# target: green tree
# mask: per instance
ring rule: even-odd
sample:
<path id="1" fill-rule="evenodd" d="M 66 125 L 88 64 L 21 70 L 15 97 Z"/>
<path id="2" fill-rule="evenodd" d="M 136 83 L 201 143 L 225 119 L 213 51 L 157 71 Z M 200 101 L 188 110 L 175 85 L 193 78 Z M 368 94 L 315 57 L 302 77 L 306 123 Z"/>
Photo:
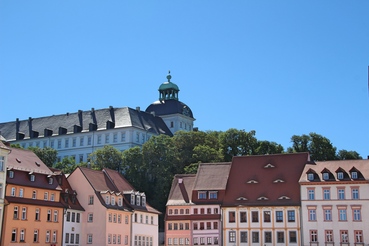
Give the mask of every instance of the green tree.
<path id="1" fill-rule="evenodd" d="M 258 141 L 257 144 L 258 146 L 256 150 L 256 153 L 259 155 L 273 154 L 284 153 L 284 149 L 282 145 L 275 143 L 277 142 L 263 141 Z"/>
<path id="2" fill-rule="evenodd" d="M 299 135 L 294 135 L 291 137 L 292 147 L 287 149 L 289 153 L 296 152 L 309 152 L 309 144 L 311 140 L 311 137 L 308 135 L 302 134 L 304 135 L 298 136 Z"/>
<path id="3" fill-rule="evenodd" d="M 107 168 L 120 171 L 123 159 L 122 153 L 117 149 L 112 146 L 106 144 L 103 148 L 99 149 L 90 154 L 90 160 L 93 167 L 100 170 L 104 168 Z"/>
<path id="4" fill-rule="evenodd" d="M 18 143 L 16 144 L 10 144 L 10 147 L 14 148 L 23 149 L 23 147 Z"/>
<path id="5" fill-rule="evenodd" d="M 78 165 L 75 163 L 75 159 L 71 157 L 64 157 L 61 161 L 61 162 L 56 163 L 54 167 L 55 168 L 63 171 L 63 173 L 68 174 L 72 173 Z"/>
<path id="6" fill-rule="evenodd" d="M 211 146 L 203 145 L 197 145 L 199 146 L 195 146 L 193 150 L 193 157 L 194 163 L 198 163 L 199 162 L 203 163 L 220 162 L 222 161 L 222 156 L 219 150 L 209 147 Z"/>
<path id="7" fill-rule="evenodd" d="M 219 137 L 223 156 L 225 161 L 231 161 L 233 156 L 252 155 L 256 153 L 257 144 L 257 140 L 255 136 L 256 132 L 254 130 L 247 132 L 244 130 L 239 130 L 232 128 L 225 132 L 221 133 Z"/>
<path id="8" fill-rule="evenodd" d="M 146 173 L 146 169 L 144 169 L 142 149 L 140 147 L 136 146 L 137 147 L 133 147 L 126 150 L 122 153 L 122 172 L 127 180 L 134 186 L 137 190 L 144 191 L 147 189 L 147 185 L 145 181 Z"/>
<path id="9" fill-rule="evenodd" d="M 358 152 L 354 151 L 349 151 L 342 149 L 344 150 L 339 150 L 337 154 L 337 159 L 342 160 L 347 160 L 362 159 L 362 158 Z"/>
<path id="10" fill-rule="evenodd" d="M 49 167 L 52 167 L 57 160 L 57 154 L 58 154 L 56 150 L 52 148 L 48 147 L 43 148 L 35 147 L 28 147 L 28 149 L 34 152 L 41 160 L 41 161 Z"/>

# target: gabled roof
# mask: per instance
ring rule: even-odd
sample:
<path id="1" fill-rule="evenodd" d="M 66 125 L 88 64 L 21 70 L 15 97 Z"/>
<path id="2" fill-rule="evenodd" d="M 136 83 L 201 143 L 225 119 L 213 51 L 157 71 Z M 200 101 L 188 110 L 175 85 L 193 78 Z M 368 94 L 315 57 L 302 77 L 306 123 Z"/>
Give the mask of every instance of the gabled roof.
<path id="1" fill-rule="evenodd" d="M 173 135 L 163 120 L 159 117 L 141 110 L 136 110 L 128 107 L 116 108 L 111 107 L 97 110 L 92 109 L 85 111 L 80 110 L 80 111 L 73 113 L 68 113 L 59 115 L 55 115 L 37 118 L 32 118 L 25 120 L 14 121 L 10 122 L 0 123 L 0 133 L 9 141 L 14 141 L 17 137 L 17 129 L 27 137 L 28 139 L 32 134 L 29 129 L 38 133 L 38 137 L 44 136 L 45 129 L 51 130 L 53 135 L 59 134 L 59 127 L 65 128 L 67 133 L 73 133 L 75 130 L 75 126 L 80 127 L 80 131 L 84 132 L 89 131 L 90 124 L 94 124 L 97 125 L 97 130 L 107 129 L 107 122 L 111 122 L 111 126 L 115 128 L 132 127 L 144 130 L 153 134 L 165 134 L 171 136 Z"/>
<path id="2" fill-rule="evenodd" d="M 101 171 L 91 169 L 83 167 L 78 167 L 84 175 L 95 191 L 95 193 L 98 197 L 103 205 L 107 207 L 112 207 L 112 205 L 106 205 L 103 198 L 101 193 L 105 192 L 116 193 L 122 194 L 126 191 L 136 191 L 134 187 L 120 174 L 116 171 L 109 169 L 105 168 Z M 154 208 L 150 206 L 148 202 L 146 202 L 146 208 L 141 206 L 135 206 L 130 204 L 124 199 L 125 205 L 135 210 L 139 210 L 144 211 L 155 213 L 161 213 Z M 114 206 L 114 208 L 118 208 L 118 206 Z"/>
<path id="3" fill-rule="evenodd" d="M 231 165 L 231 162 L 224 162 L 222 163 L 200 163 L 197 172 L 196 179 L 194 185 L 193 190 L 225 190 L 226 188 L 228 178 Z"/>
<path id="4" fill-rule="evenodd" d="M 337 171 L 342 171 L 347 174 L 348 178 L 344 181 L 351 180 L 350 176 L 350 172 L 356 170 L 359 172 L 358 180 L 369 180 L 369 162 L 368 158 L 363 160 L 344 160 L 326 161 L 316 162 L 316 165 L 307 165 L 304 169 L 299 180 L 300 183 L 310 182 L 307 177 L 306 173 L 310 170 L 316 172 L 314 173 L 320 174 L 323 170 L 327 170 L 332 174 L 336 175 Z M 327 182 L 338 181 L 337 176 L 333 179 L 327 180 Z M 325 181 L 320 177 L 321 182 Z"/>
<path id="5" fill-rule="evenodd" d="M 233 157 L 229 175 L 225 197 L 223 201 L 223 206 L 236 206 L 240 205 L 251 206 L 271 206 L 300 205 L 300 189 L 298 181 L 306 163 L 310 162 L 308 153 L 295 153 L 293 154 L 283 154 Z M 284 182 L 274 182 L 281 179 Z M 268 166 L 273 168 L 264 168 Z M 249 182 L 251 181 L 258 181 L 256 182 Z"/>
<path id="6" fill-rule="evenodd" d="M 10 170 L 12 169 L 26 172 L 30 172 L 49 175 L 53 175 L 53 173 L 41 160 L 35 153 L 29 150 L 27 150 L 16 148 L 10 148 L 11 150 L 10 154 L 8 156 L 7 165 L 7 169 Z"/>
<path id="7" fill-rule="evenodd" d="M 176 174 L 173 179 L 171 188 L 166 205 L 180 205 L 193 204 L 190 200 L 191 195 L 195 181 L 196 177 L 196 174 Z"/>

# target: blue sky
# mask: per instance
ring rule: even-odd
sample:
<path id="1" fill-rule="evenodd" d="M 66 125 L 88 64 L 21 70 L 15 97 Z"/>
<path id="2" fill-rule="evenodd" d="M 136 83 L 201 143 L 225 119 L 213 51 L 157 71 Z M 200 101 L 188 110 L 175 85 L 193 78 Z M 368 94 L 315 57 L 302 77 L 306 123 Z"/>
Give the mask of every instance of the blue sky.
<path id="1" fill-rule="evenodd" d="M 368 71 L 369 61 L 369 0 L 343 1 L 336 0 L 320 1 L 220 1 L 216 0 L 192 1 L 138 1 L 118 0 L 40 1 L 0 0 L 0 75 L 1 91 L 0 122 L 14 121 L 17 117 L 21 120 L 83 110 L 128 106 L 134 108 L 139 105 L 143 110 L 159 97 L 157 89 L 166 79 L 167 72 L 171 69 L 172 81 L 180 87 L 179 99 L 191 108 L 196 119 L 195 124 L 200 130 L 226 130 L 231 128 L 255 130 L 257 139 L 273 141 L 289 148 L 291 136 L 316 132 L 330 139 L 337 149 L 355 150 L 364 157 L 368 155 L 369 123 Z"/>

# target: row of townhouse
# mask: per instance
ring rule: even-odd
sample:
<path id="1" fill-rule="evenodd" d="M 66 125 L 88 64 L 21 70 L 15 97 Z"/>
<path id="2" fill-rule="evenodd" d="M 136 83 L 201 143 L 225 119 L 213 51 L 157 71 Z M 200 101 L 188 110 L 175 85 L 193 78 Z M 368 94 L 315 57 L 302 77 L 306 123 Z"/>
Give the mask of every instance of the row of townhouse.
<path id="1" fill-rule="evenodd" d="M 234 157 L 231 163 L 210 163 L 200 164 L 196 174 L 178 174 L 174 177 L 170 193 L 168 197 L 165 219 L 165 245 L 223 245 L 231 246 L 262 245 L 266 246 L 277 245 L 289 245 L 293 246 L 312 245 L 369 245 L 369 181 L 369 160 L 351 160 L 316 162 L 310 161 L 309 153 L 295 153 L 258 156 L 246 156 Z"/>
<path id="2" fill-rule="evenodd" d="M 67 246 L 100 245 L 126 245 L 157 246 L 159 241 L 158 234 L 158 217 L 160 213 L 147 203 L 145 193 L 137 191 L 119 172 L 108 169 L 104 169 L 100 171 L 80 167 L 67 176 L 57 169 L 48 168 L 32 151 L 8 147 L 0 142 L 0 197 L 0 210 L 2 218 L 1 229 L 1 245 L 21 246 L 34 245 Z"/>

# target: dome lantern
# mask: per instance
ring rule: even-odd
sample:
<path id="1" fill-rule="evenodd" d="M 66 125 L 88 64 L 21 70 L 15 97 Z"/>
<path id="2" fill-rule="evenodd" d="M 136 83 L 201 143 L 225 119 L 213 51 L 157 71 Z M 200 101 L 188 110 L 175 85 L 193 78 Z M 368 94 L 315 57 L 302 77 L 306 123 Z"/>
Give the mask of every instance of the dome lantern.
<path id="1" fill-rule="evenodd" d="M 174 83 L 169 80 L 173 77 L 170 75 L 170 71 L 169 70 L 167 77 L 166 77 L 168 81 L 161 84 L 159 88 L 159 101 L 162 102 L 166 100 L 175 99 L 173 100 L 178 100 L 179 87 Z"/>

